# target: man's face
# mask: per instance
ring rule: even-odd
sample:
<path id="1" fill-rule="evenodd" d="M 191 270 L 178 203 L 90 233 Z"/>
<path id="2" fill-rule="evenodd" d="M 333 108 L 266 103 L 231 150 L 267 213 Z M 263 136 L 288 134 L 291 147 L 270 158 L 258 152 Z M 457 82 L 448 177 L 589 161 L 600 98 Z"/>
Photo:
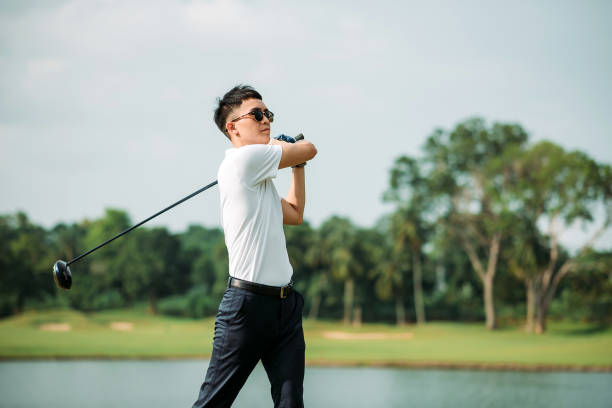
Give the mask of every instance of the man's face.
<path id="1" fill-rule="evenodd" d="M 226 126 L 231 136 L 232 143 L 238 147 L 251 144 L 267 144 L 270 140 L 270 123 L 267 117 L 264 115 L 261 121 L 257 121 L 253 115 L 248 113 L 255 109 L 259 109 L 264 113 L 267 109 L 266 105 L 260 99 L 248 99 L 243 101 L 240 107 L 233 110 L 228 117 Z M 231 121 L 237 118 L 241 118 L 233 122 Z"/>

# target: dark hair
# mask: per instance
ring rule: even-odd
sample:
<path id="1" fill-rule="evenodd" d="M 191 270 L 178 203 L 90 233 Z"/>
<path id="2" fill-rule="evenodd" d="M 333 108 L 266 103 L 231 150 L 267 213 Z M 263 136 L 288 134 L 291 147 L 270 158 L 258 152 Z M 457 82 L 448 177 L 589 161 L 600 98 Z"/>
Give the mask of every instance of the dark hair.
<path id="1" fill-rule="evenodd" d="M 244 100 L 251 99 L 257 99 L 262 100 L 261 96 L 255 89 L 247 85 L 241 84 L 236 86 L 229 91 L 221 98 L 217 98 L 218 106 L 215 110 L 214 115 L 214 121 L 219 129 L 225 136 L 229 138 L 229 136 L 226 130 L 225 125 L 227 121 L 227 117 L 232 110 L 240 106 Z"/>

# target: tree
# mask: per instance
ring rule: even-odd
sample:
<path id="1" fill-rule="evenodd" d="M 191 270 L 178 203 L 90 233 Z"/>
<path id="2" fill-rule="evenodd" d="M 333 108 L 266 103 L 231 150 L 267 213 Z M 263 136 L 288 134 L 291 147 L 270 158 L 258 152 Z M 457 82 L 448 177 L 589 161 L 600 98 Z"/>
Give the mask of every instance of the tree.
<path id="1" fill-rule="evenodd" d="M 53 243 L 53 250 L 59 258 L 57 259 L 69 260 L 73 259 L 85 251 L 84 245 L 84 241 L 86 234 L 86 230 L 82 225 L 75 223 L 69 225 L 61 223 L 53 227 L 50 232 L 50 237 Z"/>
<path id="2" fill-rule="evenodd" d="M 508 232 L 509 238 L 507 247 L 503 257 L 507 262 L 510 271 L 513 275 L 524 283 L 525 287 L 526 310 L 525 327 L 527 332 L 535 332 L 536 294 L 538 272 L 546 262 L 547 249 L 545 239 L 542 235 L 533 221 L 524 216 L 517 216 L 514 222 Z"/>
<path id="3" fill-rule="evenodd" d="M 595 322 L 601 325 L 609 325 L 612 321 L 612 251 L 602 251 L 588 250 L 583 255 L 580 262 L 576 267 L 574 274 L 566 283 L 563 298 L 568 315 L 574 318 Z"/>
<path id="4" fill-rule="evenodd" d="M 103 217 L 90 222 L 84 222 L 87 232 L 85 239 L 86 248 L 93 248 L 117 234 L 130 227 L 131 223 L 129 216 L 125 211 L 107 208 Z M 89 256 L 89 268 L 92 275 L 97 278 L 97 286 L 103 285 L 110 286 L 113 281 L 120 282 L 120 277 L 121 273 L 117 268 L 113 268 L 111 263 L 117 256 L 123 244 L 125 245 L 127 237 L 123 237 L 121 241 L 117 240 L 98 251 L 93 255 Z"/>
<path id="5" fill-rule="evenodd" d="M 368 281 L 372 275 L 371 271 L 375 271 L 377 265 L 381 263 L 384 251 L 382 251 L 380 247 L 384 239 L 381 233 L 375 229 L 359 228 L 355 229 L 356 238 L 353 246 L 351 250 L 353 260 L 355 265 L 353 270 L 359 284 L 355 285 L 354 294 L 352 325 L 358 327 L 362 324 L 364 309 L 361 307 L 370 296 L 370 290 L 371 286 Z M 374 309 L 374 305 L 368 304 L 368 308 L 365 312 L 369 314 Z"/>
<path id="6" fill-rule="evenodd" d="M 487 329 L 493 329 L 497 326 L 494 302 L 494 283 L 504 232 L 510 224 L 512 213 L 511 206 L 513 202 L 509 187 L 514 173 L 499 171 L 513 168 L 507 164 L 512 163 L 524 148 L 528 135 L 519 125 L 494 123 L 489 129 L 482 119 L 476 118 L 461 123 L 451 132 L 437 130 L 426 141 L 425 147 L 424 168 L 428 170 L 424 176 L 428 181 L 432 200 L 436 200 L 434 208 L 440 215 L 439 221 L 445 223 L 448 231 L 452 233 L 468 256 L 475 272 L 483 285 L 484 295 L 484 307 Z"/>
<path id="7" fill-rule="evenodd" d="M 612 221 L 612 168 L 608 165 L 599 164 L 581 152 L 566 152 L 560 147 L 550 142 L 543 141 L 533 146 L 514 165 L 518 175 L 514 183 L 515 193 L 519 198 L 522 212 L 528 216 L 536 225 L 545 225 L 549 251 L 548 262 L 539 268 L 535 281 L 536 322 L 535 327 L 536 333 L 543 333 L 546 329 L 546 322 L 550 304 L 562 279 L 579 267 L 582 258 L 610 225 Z M 565 230 L 577 222 L 597 227 L 591 235 L 572 256 L 562 259 L 559 240 Z M 603 217 L 596 217 L 596 210 L 603 211 Z"/>
<path id="8" fill-rule="evenodd" d="M 181 254 L 180 260 L 181 268 L 188 279 L 186 286 L 182 291 L 196 287 L 200 288 L 210 299 L 211 303 L 218 303 L 227 284 L 228 271 L 227 267 L 228 261 L 224 241 L 223 231 L 219 228 L 207 228 L 197 225 L 190 225 L 186 231 L 178 236 L 180 240 Z"/>
<path id="9" fill-rule="evenodd" d="M 312 270 L 312 277 L 305 293 L 311 306 L 307 317 L 312 320 L 316 320 L 319 316 L 322 300 L 329 290 L 329 270 L 331 266 L 331 261 L 330 256 L 331 248 L 327 248 L 327 243 L 323 238 L 320 229 L 313 232 L 310 243 L 306 251 L 304 260 L 309 269 Z"/>
<path id="10" fill-rule="evenodd" d="M 126 298 L 132 301 L 138 299 L 146 298 L 149 302 L 149 311 L 153 314 L 157 314 L 157 301 L 162 296 L 177 292 L 185 286 L 181 283 L 188 279 L 188 276 L 180 276 L 179 271 L 180 243 L 178 238 L 169 233 L 167 229 L 159 227 L 152 229 L 134 230 L 128 241 L 124 243 L 112 264 L 114 269 L 119 272 L 117 276 L 120 289 Z"/>
<path id="11" fill-rule="evenodd" d="M 317 280 L 317 275 L 316 266 L 312 264 L 309 254 L 316 242 L 315 232 L 307 221 L 298 226 L 291 226 L 285 225 L 284 228 L 288 257 L 293 269 L 293 273 L 294 287 L 304 295 L 305 303 L 304 310 L 313 309 L 313 297 L 317 296 L 313 292 L 313 280 Z"/>
<path id="12" fill-rule="evenodd" d="M 23 312 L 27 299 L 39 299 L 46 295 L 54 294 L 54 285 L 51 275 L 51 268 L 54 262 L 51 254 L 48 249 L 50 245 L 46 231 L 42 228 L 31 223 L 25 213 L 19 212 L 14 216 L 0 217 L 0 232 L 2 240 L 0 247 L 0 259 L 2 270 L 0 276 L 1 292 L 3 299 L 0 305 L 0 310 L 3 314 Z"/>
<path id="13" fill-rule="evenodd" d="M 418 324 L 425 323 L 425 316 L 424 299 L 422 286 L 423 274 L 422 270 L 423 246 L 427 239 L 431 229 L 424 216 L 431 210 L 432 204 L 428 199 L 430 188 L 427 179 L 423 177 L 420 163 L 416 160 L 403 155 L 396 160 L 391 172 L 390 187 L 384 196 L 387 201 L 395 202 L 398 207 L 392 217 L 390 228 L 391 235 L 395 238 L 394 251 L 394 256 L 400 263 L 406 252 L 410 252 L 412 263 L 413 288 L 414 294 L 415 312 Z"/>
<path id="14" fill-rule="evenodd" d="M 353 253 L 357 240 L 355 228 L 347 218 L 333 216 L 321 226 L 321 234 L 326 243 L 326 247 L 330 249 L 330 267 L 332 277 L 344 283 L 344 290 L 343 301 L 344 305 L 343 322 L 347 325 L 350 323 L 352 318 L 355 298 L 355 279 L 362 274 L 362 267 L 354 258 Z"/>
<path id="15" fill-rule="evenodd" d="M 0 217 L 0 316 L 6 316 L 17 312 L 18 308 L 12 280 L 15 272 L 14 267 L 18 261 L 15 257 L 11 245 L 12 241 L 16 238 L 17 234 L 16 222 L 14 216 L 4 215 Z"/>
<path id="16" fill-rule="evenodd" d="M 405 277 L 409 269 L 409 254 L 404 247 L 405 240 L 399 239 L 396 233 L 395 224 L 393 215 L 383 218 L 379 223 L 378 227 L 381 231 L 382 238 L 379 244 L 380 253 L 377 258 L 379 259 L 371 274 L 375 277 L 375 292 L 378 299 L 385 301 L 394 299 L 396 323 L 400 327 L 406 324 L 406 314 L 404 294 L 405 288 Z"/>
<path id="17" fill-rule="evenodd" d="M 430 298 L 428 313 L 431 318 L 447 320 L 478 321 L 485 317 L 482 306 L 483 290 L 480 278 L 474 273 L 472 265 L 464 249 L 459 245 L 455 236 L 449 232 L 447 224 L 441 222 L 436 224 L 428 243 L 430 250 L 427 257 L 431 269 L 435 271 L 435 287 Z"/>

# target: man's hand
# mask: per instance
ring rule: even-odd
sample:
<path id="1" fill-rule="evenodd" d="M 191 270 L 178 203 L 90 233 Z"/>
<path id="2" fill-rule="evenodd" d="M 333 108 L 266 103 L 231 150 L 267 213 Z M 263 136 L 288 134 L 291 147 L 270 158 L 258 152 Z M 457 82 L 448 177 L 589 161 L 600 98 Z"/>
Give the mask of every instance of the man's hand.
<path id="1" fill-rule="evenodd" d="M 306 161 L 311 160 L 317 153 L 315 146 L 310 142 L 303 140 L 297 140 L 287 135 L 280 135 L 280 136 L 271 140 L 269 144 L 280 145 L 282 148 L 282 157 L 279 165 L 279 169 L 290 167 L 303 167 Z"/>
<path id="2" fill-rule="evenodd" d="M 274 138 L 275 140 L 284 141 L 282 142 L 292 143 L 292 144 L 296 142 L 296 138 L 282 134 Z"/>
<path id="3" fill-rule="evenodd" d="M 291 144 L 295 143 L 300 140 L 304 140 L 304 136 L 301 132 L 296 138 L 282 134 L 274 138 L 276 140 L 283 142 L 291 143 Z M 305 166 L 307 162 L 304 162 L 291 167 L 295 168 L 301 168 Z"/>

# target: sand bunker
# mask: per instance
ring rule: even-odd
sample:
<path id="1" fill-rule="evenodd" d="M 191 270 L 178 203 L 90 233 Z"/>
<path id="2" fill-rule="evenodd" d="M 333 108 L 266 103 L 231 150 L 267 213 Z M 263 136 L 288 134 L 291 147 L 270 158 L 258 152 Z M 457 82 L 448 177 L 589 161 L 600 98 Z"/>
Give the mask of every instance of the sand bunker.
<path id="1" fill-rule="evenodd" d="M 129 322 L 111 322 L 110 327 L 112 330 L 125 331 L 129 331 L 133 330 L 133 323 Z"/>
<path id="2" fill-rule="evenodd" d="M 363 333 L 354 333 L 335 331 L 331 331 L 329 332 L 323 332 L 323 337 L 334 340 L 370 340 L 409 339 L 413 338 L 413 333 L 383 333 L 379 332 Z"/>
<path id="3" fill-rule="evenodd" d="M 40 330 L 47 331 L 57 331 L 61 332 L 70 331 L 71 329 L 71 325 L 67 323 L 46 323 L 48 324 L 43 324 L 39 326 Z"/>

